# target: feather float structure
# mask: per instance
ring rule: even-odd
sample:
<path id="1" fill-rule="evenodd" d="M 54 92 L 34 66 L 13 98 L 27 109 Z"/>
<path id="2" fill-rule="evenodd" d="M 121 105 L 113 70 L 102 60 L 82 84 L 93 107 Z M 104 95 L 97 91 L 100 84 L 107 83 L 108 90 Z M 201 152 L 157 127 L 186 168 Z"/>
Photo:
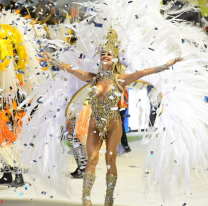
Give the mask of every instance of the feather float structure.
<path id="1" fill-rule="evenodd" d="M 1 56 L 1 60 L 4 60 L 0 63 L 0 67 L 3 62 L 8 58 L 8 63 L 5 67 L 1 69 L 1 75 L 0 77 L 2 93 L 4 98 L 8 98 L 9 95 L 13 97 L 16 95 L 17 89 L 18 84 L 22 86 L 24 85 L 24 91 L 28 94 L 32 91 L 35 85 L 40 84 L 46 79 L 42 74 L 42 70 L 37 58 L 37 50 L 39 50 L 39 45 L 35 42 L 39 39 L 36 35 L 35 28 L 32 22 L 32 20 L 21 17 L 17 14 L 6 11 L 3 10 L 0 19 Z M 17 51 L 16 56 L 13 57 L 13 52 L 14 48 Z M 10 53 L 6 52 L 10 46 Z M 10 88 L 10 87 L 13 87 L 12 92 Z"/>
<path id="2" fill-rule="evenodd" d="M 166 18 L 174 13 L 170 8 L 162 6 L 159 0 L 116 1 L 105 0 L 93 2 L 87 2 L 80 4 L 87 7 L 86 19 L 77 25 L 77 34 L 78 40 L 76 46 L 73 46 L 71 51 L 60 54 L 60 60 L 71 64 L 80 69 L 96 73 L 99 65 L 99 56 L 96 50 L 106 34 L 110 25 L 116 23 L 115 27 L 122 30 L 121 40 L 126 50 L 120 56 L 120 61 L 127 65 L 127 73 L 132 73 L 136 71 L 164 64 L 168 61 L 178 56 L 183 57 L 183 61 L 174 65 L 171 70 L 142 78 L 156 87 L 157 91 L 151 94 L 151 99 L 155 100 L 159 92 L 163 94 L 162 102 L 163 110 L 162 114 L 157 116 L 156 125 L 150 137 L 142 140 L 144 144 L 148 144 L 148 151 L 142 168 L 147 175 L 152 170 L 152 177 L 145 177 L 147 183 L 144 191 L 148 191 L 148 183 L 154 183 L 164 199 L 170 196 L 173 185 L 183 184 L 187 195 L 190 193 L 190 180 L 193 164 L 196 172 L 200 170 L 207 179 L 206 164 L 208 152 L 208 144 L 207 139 L 208 105 L 205 101 L 208 91 L 208 73 L 206 68 L 208 59 L 208 53 L 206 44 L 208 39 L 200 28 L 189 23 Z M 81 82 L 74 77 L 61 71 L 57 76 L 56 82 L 50 79 L 36 90 L 32 92 L 28 100 L 34 97 L 33 104 L 29 107 L 22 133 L 17 144 L 21 146 L 26 143 L 23 149 L 22 164 L 29 166 L 30 172 L 40 178 L 50 186 L 57 183 L 63 176 L 62 170 L 58 169 L 67 167 L 66 154 L 60 141 L 61 129 L 64 124 L 64 115 L 66 107 L 66 103 L 81 86 Z M 38 110 L 30 122 L 26 121 L 32 109 L 39 104 Z M 161 8 L 166 12 L 163 16 L 160 12 Z M 34 148 L 29 147 L 30 142 L 35 144 Z M 46 155 L 42 160 L 38 159 L 42 154 Z M 38 104 L 37 99 L 41 96 L 42 101 Z M 50 173 L 50 181 L 45 177 Z M 184 12 L 183 8 L 176 13 Z M 189 7 L 190 12 L 195 8 Z"/>
<path id="3" fill-rule="evenodd" d="M 19 96 L 28 94 L 38 85 L 45 81 L 45 76 L 40 74 L 42 74 L 42 70 L 37 59 L 37 50 L 39 49 L 39 45 L 35 43 L 37 39 L 33 25 L 30 20 L 24 18 L 17 14 L 2 10 L 0 17 L 0 90 L 2 99 L 1 104 L 2 109 L 3 109 L 5 102 L 6 102 L 11 111 L 10 112 L 8 107 L 7 109 L 13 117 L 17 117 L 17 113 L 13 115 L 13 110 L 16 110 L 13 103 L 15 98 L 19 101 L 17 92 L 19 89 Z M 8 120 L 1 118 L 1 122 L 0 153 L 0 157 L 9 164 L 13 166 L 14 162 L 11 156 L 12 144 L 16 141 L 18 134 L 21 130 L 20 124 L 16 129 L 18 130 L 15 132 L 10 131 L 6 123 Z M 4 110 L 2 110 L 1 116 L 2 116 Z M 19 119 L 19 123 L 21 122 Z"/>

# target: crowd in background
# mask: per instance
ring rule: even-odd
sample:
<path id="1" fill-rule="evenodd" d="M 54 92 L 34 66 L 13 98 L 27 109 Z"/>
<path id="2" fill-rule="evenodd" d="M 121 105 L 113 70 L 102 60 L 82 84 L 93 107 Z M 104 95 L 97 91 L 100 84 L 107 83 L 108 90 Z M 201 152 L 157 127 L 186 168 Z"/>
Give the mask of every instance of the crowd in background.
<path id="1" fill-rule="evenodd" d="M 11 12 L 15 12 L 26 18 L 31 18 L 41 24 L 47 23 L 48 25 L 52 25 L 56 24 L 63 23 L 67 15 L 71 13 L 71 15 L 77 16 L 78 18 L 82 18 L 84 13 L 84 11 L 82 7 L 78 8 L 78 4 L 68 0 L 59 1 L 41 0 L 35 0 L 31 1 L 27 0 L 18 0 L 8 1 L 4 0 L 6 1 L 0 1 L 0 10 L 4 9 L 7 10 L 11 10 Z"/>

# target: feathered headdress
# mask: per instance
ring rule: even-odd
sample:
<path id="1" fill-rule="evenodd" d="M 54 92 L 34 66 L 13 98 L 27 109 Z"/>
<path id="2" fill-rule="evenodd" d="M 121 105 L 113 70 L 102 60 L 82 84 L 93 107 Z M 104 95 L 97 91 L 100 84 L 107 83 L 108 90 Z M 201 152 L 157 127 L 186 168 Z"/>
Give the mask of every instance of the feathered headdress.
<path id="1" fill-rule="evenodd" d="M 125 52 L 126 48 L 127 50 L 128 43 L 128 39 L 126 34 L 124 30 L 120 24 L 117 20 L 113 20 L 109 26 L 106 27 L 109 27 L 107 34 L 107 36 L 105 35 L 104 34 L 103 39 L 100 45 L 102 50 L 104 50 L 108 51 L 108 50 L 112 51 L 115 57 L 119 57 L 119 54 Z"/>

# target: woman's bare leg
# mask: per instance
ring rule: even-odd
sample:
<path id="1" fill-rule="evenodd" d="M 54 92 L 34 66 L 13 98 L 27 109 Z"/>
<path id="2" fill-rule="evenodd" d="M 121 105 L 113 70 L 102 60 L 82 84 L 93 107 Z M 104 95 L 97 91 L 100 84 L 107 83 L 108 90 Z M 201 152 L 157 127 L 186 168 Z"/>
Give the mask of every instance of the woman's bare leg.
<path id="1" fill-rule="evenodd" d="M 106 162 L 107 168 L 106 181 L 107 191 L 106 189 L 105 204 L 103 205 L 108 206 L 112 206 L 114 201 L 113 195 L 117 180 L 117 171 L 116 164 L 117 148 L 120 142 L 121 137 L 122 133 L 122 127 L 121 122 L 120 120 L 116 120 L 118 121 L 112 123 L 112 127 L 113 127 L 108 134 L 106 140 Z"/>
<path id="2" fill-rule="evenodd" d="M 110 174 L 117 175 L 116 161 L 117 153 L 117 148 L 120 142 L 122 134 L 122 128 L 121 121 L 119 120 L 117 120 L 114 124 L 113 128 L 108 134 L 106 138 L 106 157 L 107 173 Z"/>
<path id="3" fill-rule="evenodd" d="M 99 136 L 99 132 L 92 126 L 90 127 L 89 128 L 88 134 L 86 147 L 87 149 L 87 154 L 88 158 L 87 165 L 85 171 L 86 172 L 90 171 L 91 172 L 94 174 L 95 174 L 95 168 L 98 162 L 99 156 L 99 151 L 101 147 L 103 142 L 100 138 Z"/>
<path id="4" fill-rule="evenodd" d="M 99 156 L 99 152 L 100 148 L 102 145 L 103 141 L 101 139 L 100 141 L 99 133 L 95 128 L 94 124 L 95 126 L 94 120 L 91 119 L 89 123 L 89 127 L 87 141 L 87 146 L 86 144 L 87 150 L 87 154 L 88 158 L 87 165 L 85 169 L 85 172 L 83 180 L 83 185 L 82 204 L 84 206 L 91 206 L 92 202 L 91 201 L 90 194 L 91 196 L 91 190 L 95 181 L 95 168 L 98 162 Z"/>

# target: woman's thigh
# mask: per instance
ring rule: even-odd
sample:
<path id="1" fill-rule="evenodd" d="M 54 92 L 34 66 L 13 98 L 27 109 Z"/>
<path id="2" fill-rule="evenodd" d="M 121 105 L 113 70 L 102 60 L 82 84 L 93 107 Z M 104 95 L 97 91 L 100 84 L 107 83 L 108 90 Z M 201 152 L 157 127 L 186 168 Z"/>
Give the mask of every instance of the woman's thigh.
<path id="1" fill-rule="evenodd" d="M 96 128 L 95 123 L 94 125 L 94 121 L 92 118 L 89 123 L 89 128 L 88 132 L 87 143 L 86 145 L 88 158 L 94 156 L 94 157 L 98 157 L 99 155 L 99 151 L 102 145 L 103 141 L 103 140 L 100 139 L 99 132 Z"/>
<path id="2" fill-rule="evenodd" d="M 115 159 L 117 154 L 117 148 L 120 142 L 122 134 L 122 126 L 120 118 L 119 120 L 115 121 L 114 120 L 112 124 L 111 122 L 111 129 L 108 133 L 108 135 L 106 137 L 106 162 L 111 156 L 111 159 Z"/>

